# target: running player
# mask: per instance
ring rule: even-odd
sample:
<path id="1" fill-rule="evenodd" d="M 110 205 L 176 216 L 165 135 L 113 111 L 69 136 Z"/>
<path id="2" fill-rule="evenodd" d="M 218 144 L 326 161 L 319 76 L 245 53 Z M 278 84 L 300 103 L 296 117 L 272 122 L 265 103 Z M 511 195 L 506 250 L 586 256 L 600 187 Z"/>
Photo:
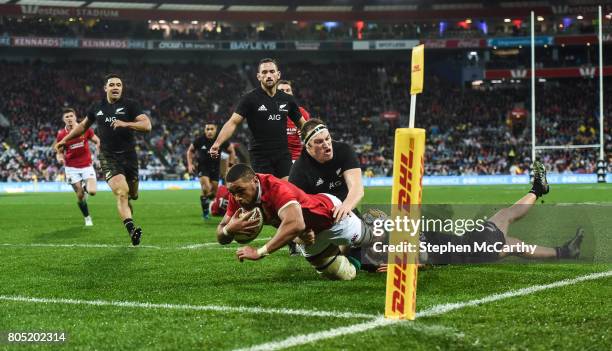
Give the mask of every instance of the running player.
<path id="1" fill-rule="evenodd" d="M 119 215 L 130 237 L 133 246 L 138 246 L 141 240 L 142 229 L 136 226 L 132 218 L 133 214 L 130 200 L 138 199 L 138 160 L 135 148 L 134 131 L 146 133 L 151 131 L 151 123 L 149 118 L 141 108 L 138 103 L 132 100 L 122 98 L 124 86 L 120 76 L 111 74 L 105 77 L 104 84 L 105 98 L 95 103 L 89 108 L 86 118 L 74 128 L 60 141 L 56 145 L 57 151 L 63 151 L 67 142 L 84 133 L 93 123 L 97 122 L 101 143 L 101 151 L 99 156 L 103 173 L 108 184 L 116 198 Z"/>
<path id="2" fill-rule="evenodd" d="M 187 151 L 187 158 L 188 170 L 191 174 L 195 173 L 196 168 L 194 164 L 194 154 L 197 154 L 197 170 L 201 186 L 201 193 L 200 200 L 202 211 L 202 215 L 204 219 L 209 219 L 209 200 L 213 198 L 217 191 L 220 174 L 220 168 L 221 158 L 213 159 L 209 153 L 210 148 L 214 142 L 217 135 L 217 125 L 208 122 L 205 126 L 204 135 L 197 138 L 189 147 Z M 232 163 L 235 156 L 233 146 L 227 142 L 222 145 L 221 149 L 225 151 L 229 154 L 229 158 L 228 162 Z"/>
<path id="3" fill-rule="evenodd" d="M 94 143 L 99 154 L 100 140 L 89 127 L 82 136 L 80 136 L 67 142 L 64 152 L 56 152 L 56 159 L 64 166 L 65 170 L 66 179 L 75 191 L 78 201 L 78 206 L 84 218 L 85 226 L 93 226 L 93 222 L 88 210 L 87 199 L 87 194 L 94 196 L 97 190 L 96 173 L 92 163 L 92 157 L 89 146 L 90 139 Z M 62 112 L 62 118 L 66 126 L 57 132 L 56 142 L 61 140 L 78 124 L 76 112 L 73 108 L 64 108 Z"/>
<path id="4" fill-rule="evenodd" d="M 260 86 L 245 94 L 239 102 L 235 111 L 230 118 L 224 125 L 209 151 L 214 158 L 218 157 L 220 147 L 231 137 L 238 126 L 246 119 L 252 135 L 252 140 L 250 145 L 251 163 L 254 170 L 260 173 L 272 174 L 279 178 L 287 179 L 292 164 L 291 156 L 288 150 L 286 131 L 287 119 L 290 119 L 300 128 L 304 121 L 294 97 L 277 89 L 277 83 L 280 78 L 280 72 L 276 61 L 268 58 L 261 60 L 258 66 L 257 78 L 260 82 Z"/>

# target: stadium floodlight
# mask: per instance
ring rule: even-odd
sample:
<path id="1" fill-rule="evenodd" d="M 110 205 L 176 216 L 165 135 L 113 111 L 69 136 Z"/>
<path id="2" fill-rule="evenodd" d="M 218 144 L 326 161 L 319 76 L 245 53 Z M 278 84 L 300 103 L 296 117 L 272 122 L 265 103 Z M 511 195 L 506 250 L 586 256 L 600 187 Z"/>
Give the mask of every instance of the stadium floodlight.
<path id="1" fill-rule="evenodd" d="M 92 8 L 99 8 L 122 9 L 151 9 L 158 4 L 152 3 L 136 3 L 114 2 L 103 2 L 95 1 L 87 5 L 87 7 Z"/>
<path id="2" fill-rule="evenodd" d="M 299 6 L 296 8 L 296 12 L 348 12 L 352 11 L 353 7 L 351 6 Z"/>
<path id="3" fill-rule="evenodd" d="M 284 12 L 288 10 L 288 6 L 262 6 L 242 5 L 233 5 L 228 8 L 227 11 L 234 12 Z"/>
<path id="4" fill-rule="evenodd" d="M 44 6 L 67 7 L 79 7 L 86 3 L 85 1 L 72 1 L 50 0 L 22 0 L 17 3 L 20 5 L 27 5 Z M 0 0 L 0 3 L 5 3 L 10 0 Z"/>
<path id="5" fill-rule="evenodd" d="M 413 11 L 418 9 L 418 5 L 414 4 L 412 5 L 365 5 L 363 9 L 363 11 L 369 12 L 388 11 Z"/>
<path id="6" fill-rule="evenodd" d="M 223 9 L 224 5 L 202 4 L 171 4 L 166 3 L 159 5 L 158 10 L 182 11 L 219 11 Z"/>

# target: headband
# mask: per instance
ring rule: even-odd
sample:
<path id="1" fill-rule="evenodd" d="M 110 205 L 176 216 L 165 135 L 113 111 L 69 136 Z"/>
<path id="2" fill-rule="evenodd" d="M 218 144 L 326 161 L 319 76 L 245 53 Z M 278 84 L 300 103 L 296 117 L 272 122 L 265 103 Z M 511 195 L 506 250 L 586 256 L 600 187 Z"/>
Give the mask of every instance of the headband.
<path id="1" fill-rule="evenodd" d="M 303 140 L 304 144 L 306 145 L 313 137 L 322 132 L 326 130 L 328 130 L 326 126 L 322 124 L 319 124 L 307 134 Z"/>

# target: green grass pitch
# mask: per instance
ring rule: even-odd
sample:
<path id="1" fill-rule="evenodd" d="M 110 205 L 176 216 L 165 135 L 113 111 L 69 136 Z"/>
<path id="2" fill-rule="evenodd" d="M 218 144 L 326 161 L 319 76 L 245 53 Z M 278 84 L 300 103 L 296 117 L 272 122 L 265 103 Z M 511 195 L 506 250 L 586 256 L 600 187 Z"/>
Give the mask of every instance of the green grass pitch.
<path id="1" fill-rule="evenodd" d="M 349 282 L 324 281 L 299 257 L 289 258 L 285 249 L 261 261 L 240 263 L 233 258 L 237 244 L 224 248 L 214 243 L 217 218 L 204 222 L 200 216 L 198 191 L 143 191 L 135 205 L 135 220 L 144 230 L 142 246 L 133 249 L 117 214 L 111 193 L 100 193 L 88 201 L 95 227 L 85 228 L 73 193 L 0 195 L 0 334 L 12 331 L 65 331 L 69 339 L 62 345 L 16 345 L 0 341 L 0 349 L 157 350 L 231 350 L 263 345 L 261 349 L 291 347 L 292 350 L 485 350 L 500 349 L 523 350 L 603 350 L 612 348 L 612 279 L 610 275 L 419 318 L 414 322 L 403 322 L 362 331 L 358 326 L 380 316 L 384 310 L 385 275 L 360 273 L 356 280 Z M 464 266 L 443 266 L 419 272 L 417 311 L 427 311 L 444 304 L 465 302 L 515 290 L 612 270 L 611 263 L 570 264 L 564 263 L 522 264 L 512 262 L 504 264 Z M 487 203 L 510 204 L 525 193 L 525 186 L 482 186 L 478 187 L 428 187 L 424 189 L 424 203 Z M 612 203 L 612 185 L 554 186 L 546 203 Z M 389 188 L 368 188 L 364 202 L 385 204 L 390 196 Z M 601 232 L 596 250 L 610 252 L 610 229 L 593 226 Z M 274 232 L 267 227 L 259 237 L 269 237 Z M 329 338 L 320 337 L 323 331 L 338 332 Z M 570 234 L 559 233 L 559 244 Z"/>

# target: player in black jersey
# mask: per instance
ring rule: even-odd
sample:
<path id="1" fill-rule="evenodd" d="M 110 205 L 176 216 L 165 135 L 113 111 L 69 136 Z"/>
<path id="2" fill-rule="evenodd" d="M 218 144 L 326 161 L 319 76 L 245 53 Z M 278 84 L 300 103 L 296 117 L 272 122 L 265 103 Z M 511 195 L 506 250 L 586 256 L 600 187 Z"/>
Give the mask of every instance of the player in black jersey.
<path id="1" fill-rule="evenodd" d="M 217 125 L 208 122 L 205 126 L 204 134 L 195 139 L 189 147 L 187 151 L 187 161 L 189 173 L 193 174 L 196 170 L 194 163 L 194 154 L 197 154 L 197 171 L 201 186 L 201 191 L 200 201 L 202 209 L 202 215 L 204 219 L 209 219 L 209 200 L 213 198 L 217 192 L 218 182 L 220 175 L 220 170 L 221 158 L 214 159 L 210 156 L 209 151 L 213 144 L 217 135 Z M 230 143 L 226 142 L 221 146 L 221 150 L 226 152 L 229 157 L 228 163 L 232 163 L 234 156 L 233 146 Z"/>
<path id="2" fill-rule="evenodd" d="M 97 133 L 101 142 L 101 151 L 99 156 L 103 173 L 108 184 L 116 197 L 118 211 L 134 246 L 140 243 L 142 229 L 134 224 L 132 217 L 132 209 L 130 201 L 138 199 L 138 161 L 135 149 L 134 132 L 151 132 L 151 122 L 138 103 L 132 100 L 122 98 L 124 85 L 120 77 L 114 74 L 106 76 L 104 82 L 105 98 L 90 107 L 84 120 L 71 130 L 69 134 L 56 144 L 56 149 L 61 152 L 67 141 L 81 135 L 93 124 L 97 122 Z"/>
<path id="3" fill-rule="evenodd" d="M 349 144 L 332 140 L 329 130 L 320 119 L 311 119 L 302 126 L 301 133 L 304 145 L 301 155 L 295 162 L 290 172 L 289 181 L 309 194 L 326 193 L 332 194 L 341 200 L 342 204 L 334 209 L 334 217 L 338 223 L 353 211 L 354 212 L 364 194 L 360 164 L 355 152 Z"/>
<path id="4" fill-rule="evenodd" d="M 280 78 L 280 73 L 276 61 L 272 59 L 264 59 L 259 62 L 257 77 L 261 85 L 246 94 L 239 101 L 235 111 L 230 118 L 224 125 L 210 151 L 212 157 L 218 157 L 220 146 L 232 136 L 238 125 L 246 119 L 252 135 L 250 149 L 252 166 L 255 172 L 272 174 L 279 178 L 287 179 L 292 163 L 287 142 L 287 118 L 290 118 L 299 128 L 305 121 L 301 115 L 298 105 L 294 97 L 277 89 L 277 83 Z"/>

